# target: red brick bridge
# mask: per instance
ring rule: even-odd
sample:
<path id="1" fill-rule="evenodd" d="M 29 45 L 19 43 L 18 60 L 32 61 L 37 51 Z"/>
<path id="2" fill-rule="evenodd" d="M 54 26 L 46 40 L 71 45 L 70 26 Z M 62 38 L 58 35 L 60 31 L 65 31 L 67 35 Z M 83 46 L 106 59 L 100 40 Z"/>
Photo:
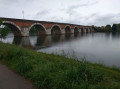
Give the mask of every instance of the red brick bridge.
<path id="1" fill-rule="evenodd" d="M 3 18 L 3 17 L 1 18 L 2 20 L 3 25 L 7 25 L 12 31 L 14 34 L 14 36 L 29 36 L 29 32 L 33 26 L 34 27 L 38 30 L 38 35 L 49 35 L 53 34 L 57 35 L 64 34 L 70 34 L 84 32 L 93 32 L 94 30 L 92 26 L 86 26 L 73 24 L 65 23 L 52 22 L 42 21 L 31 20 L 21 19 L 7 18 Z"/>

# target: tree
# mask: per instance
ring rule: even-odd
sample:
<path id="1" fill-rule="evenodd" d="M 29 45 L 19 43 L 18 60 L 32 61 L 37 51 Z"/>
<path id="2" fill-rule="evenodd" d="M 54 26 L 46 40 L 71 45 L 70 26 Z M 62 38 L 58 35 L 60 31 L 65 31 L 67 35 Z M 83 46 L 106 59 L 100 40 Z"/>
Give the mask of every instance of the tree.
<path id="1" fill-rule="evenodd" d="M 94 27 L 94 30 L 98 32 L 105 32 L 105 27 Z"/>
<path id="2" fill-rule="evenodd" d="M 120 24 L 117 24 L 117 31 L 120 32 Z"/>
<path id="3" fill-rule="evenodd" d="M 0 38 L 5 38 L 8 34 L 10 31 L 8 27 L 6 25 L 4 28 L 0 28 Z"/>
<path id="4" fill-rule="evenodd" d="M 33 36 L 38 35 L 38 32 L 36 28 L 34 27 L 32 27 L 29 33 L 29 35 Z"/>
<path id="5" fill-rule="evenodd" d="M 10 30 L 9 29 L 7 26 L 2 26 L 4 27 L 0 27 L 0 33 L 0 38 L 5 38 L 8 34 Z M 2 25 L 2 19 L 0 17 L 0 26 Z"/>
<path id="6" fill-rule="evenodd" d="M 106 31 L 112 31 L 111 25 L 106 25 L 105 28 Z"/>
<path id="7" fill-rule="evenodd" d="M 2 19 L 0 17 L 0 25 L 2 25 Z"/>
<path id="8" fill-rule="evenodd" d="M 117 24 L 113 24 L 112 29 L 112 31 L 115 31 L 113 32 L 117 31 Z"/>

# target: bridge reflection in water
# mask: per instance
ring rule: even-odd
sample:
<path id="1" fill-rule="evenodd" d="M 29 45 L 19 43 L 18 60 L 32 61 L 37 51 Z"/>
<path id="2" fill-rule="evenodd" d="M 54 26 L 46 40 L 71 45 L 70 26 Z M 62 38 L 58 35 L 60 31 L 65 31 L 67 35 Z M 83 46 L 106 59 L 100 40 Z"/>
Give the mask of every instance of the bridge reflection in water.
<path id="1" fill-rule="evenodd" d="M 67 57 L 73 56 L 78 57 L 76 58 L 80 59 L 84 57 L 87 59 L 85 60 L 95 63 L 102 63 L 107 65 L 110 66 L 114 65 L 120 68 L 120 49 L 120 33 L 81 33 L 77 34 L 68 34 L 64 35 L 44 36 L 37 36 L 21 37 L 17 37 L 11 36 L 9 35 L 6 39 L 2 39 L 3 42 L 8 43 L 6 42 L 11 43 L 16 44 L 16 45 L 35 50 L 39 52 L 51 53 L 55 53 L 60 54 L 63 52 L 69 56 Z M 73 55 L 74 54 L 76 55 Z"/>
<path id="2" fill-rule="evenodd" d="M 47 36 L 37 36 L 23 37 L 14 37 L 13 41 L 11 42 L 14 44 L 27 48 L 35 50 L 38 50 L 43 48 L 47 48 L 58 44 L 72 40 L 74 40 L 78 38 L 80 39 L 82 37 L 86 36 L 88 34 L 92 34 L 90 33 L 80 33 L 78 34 L 71 34 L 61 35 Z"/>

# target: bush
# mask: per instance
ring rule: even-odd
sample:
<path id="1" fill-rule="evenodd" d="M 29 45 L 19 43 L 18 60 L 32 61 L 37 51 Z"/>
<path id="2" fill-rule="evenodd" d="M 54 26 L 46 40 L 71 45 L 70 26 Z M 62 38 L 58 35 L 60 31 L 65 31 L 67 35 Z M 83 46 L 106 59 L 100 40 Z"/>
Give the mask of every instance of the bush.
<path id="1" fill-rule="evenodd" d="M 10 31 L 10 30 L 6 25 L 4 28 L 0 28 L 0 38 L 5 38 L 8 34 Z"/>

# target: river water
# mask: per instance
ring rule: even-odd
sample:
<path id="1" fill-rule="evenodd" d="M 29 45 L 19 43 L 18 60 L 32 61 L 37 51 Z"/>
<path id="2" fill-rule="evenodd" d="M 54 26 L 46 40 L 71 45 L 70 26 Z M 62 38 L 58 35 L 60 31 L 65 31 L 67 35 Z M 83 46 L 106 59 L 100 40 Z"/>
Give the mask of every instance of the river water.
<path id="1" fill-rule="evenodd" d="M 78 58 L 76 59 L 81 60 L 81 58 L 85 58 L 87 62 L 88 61 L 94 63 L 98 63 L 107 65 L 108 66 L 115 66 L 120 68 L 120 34 L 118 33 L 86 33 L 82 34 L 78 34 L 74 35 L 74 34 L 69 35 L 51 36 L 35 36 L 25 37 L 19 38 L 21 37 L 16 37 L 14 38 L 12 34 L 10 34 L 5 38 L 7 39 L 2 39 L 0 40 L 6 43 L 10 43 L 14 44 L 28 48 L 35 50 L 39 52 L 52 53 L 66 55 L 69 57 Z"/>

